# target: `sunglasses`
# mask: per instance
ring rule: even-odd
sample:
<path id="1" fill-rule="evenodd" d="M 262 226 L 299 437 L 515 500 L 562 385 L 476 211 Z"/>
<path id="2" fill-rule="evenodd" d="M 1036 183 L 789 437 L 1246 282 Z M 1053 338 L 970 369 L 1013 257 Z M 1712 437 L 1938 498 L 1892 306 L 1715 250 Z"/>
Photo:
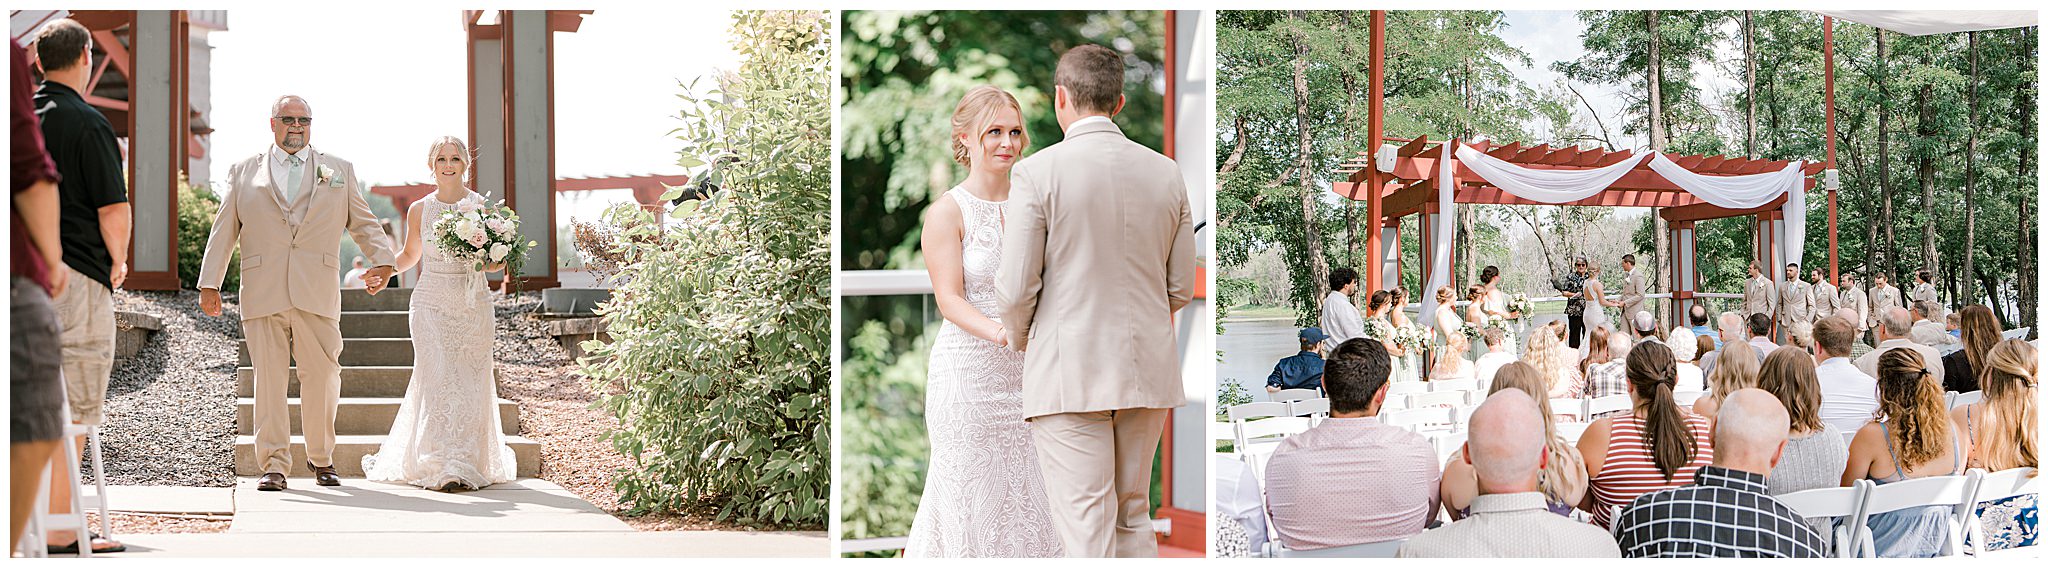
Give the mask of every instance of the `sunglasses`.
<path id="1" fill-rule="evenodd" d="M 272 118 L 287 126 L 310 126 L 313 117 L 278 116 Z"/>

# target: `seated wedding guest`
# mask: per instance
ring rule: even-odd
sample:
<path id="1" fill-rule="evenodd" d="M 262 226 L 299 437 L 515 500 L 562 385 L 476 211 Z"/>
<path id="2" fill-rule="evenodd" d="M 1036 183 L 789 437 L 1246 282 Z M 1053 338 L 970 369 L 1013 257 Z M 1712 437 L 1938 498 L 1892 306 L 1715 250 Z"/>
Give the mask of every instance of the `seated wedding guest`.
<path id="1" fill-rule="evenodd" d="M 1701 357 L 1700 366 L 1705 374 L 1711 375 L 1718 364 L 1718 358 L 1727 343 L 1733 341 L 1738 342 L 1747 340 L 1747 319 L 1739 314 L 1732 312 L 1724 312 L 1719 317 L 1719 333 L 1714 350 Z M 1757 361 L 1761 361 L 1760 355 Z"/>
<path id="2" fill-rule="evenodd" d="M 1751 314 L 1748 321 L 1749 344 L 1755 348 L 1760 363 L 1762 358 L 1780 346 L 1769 338 L 1773 322 L 1768 314 Z"/>
<path id="3" fill-rule="evenodd" d="M 1794 350 L 1782 349 L 1767 358 L 1759 373 L 1757 388 L 1776 396 L 1789 418 L 1788 436 L 1781 459 L 1769 476 L 1770 494 L 1781 495 L 1805 490 L 1837 487 L 1849 454 L 1843 432 L 1821 419 L 1822 395 L 1812 356 Z"/>
<path id="4" fill-rule="evenodd" d="M 1306 327 L 1298 333 L 1300 352 L 1279 361 L 1268 378 L 1266 386 L 1267 392 L 1272 393 L 1287 389 L 1320 389 L 1325 361 L 1321 353 L 1322 342 L 1330 337 L 1317 327 Z"/>
<path id="5" fill-rule="evenodd" d="M 1587 357 L 1581 361 L 1579 371 L 1588 385 L 1582 396 L 1590 398 L 1626 393 L 1623 368 L 1625 361 L 1616 354 L 1626 351 L 1627 337 L 1602 324 L 1592 329 Z"/>
<path id="6" fill-rule="evenodd" d="M 1477 378 L 1474 364 L 1464 356 L 1469 347 L 1469 342 L 1463 333 L 1453 333 L 1448 336 L 1448 341 L 1442 353 L 1438 355 L 1429 375 L 1429 380 L 1452 380 Z"/>
<path id="7" fill-rule="evenodd" d="M 1945 324 L 1946 332 L 1952 337 L 1960 340 L 1961 336 L 1961 320 L 1959 312 L 1952 312 L 1947 315 Z"/>
<path id="8" fill-rule="evenodd" d="M 1695 303 L 1688 311 L 1688 322 L 1691 326 L 1689 329 L 1695 337 L 1705 337 L 1712 338 L 1717 349 L 1720 343 L 1719 333 L 1709 326 L 1710 322 L 1709 312 L 1703 304 Z"/>
<path id="9" fill-rule="evenodd" d="M 1780 460 L 1787 438 L 1788 413 L 1771 394 L 1754 389 L 1744 389 L 1728 395 L 1721 410 L 1726 418 L 1715 423 L 1713 434 L 1714 457 L 1711 465 L 1698 469 L 1694 485 L 1652 492 L 1635 499 L 1622 513 L 1615 531 L 1623 556 L 1635 558 L 1721 557 L 1822 558 L 1825 554 L 1827 542 L 1790 508 L 1767 493 L 1767 477 Z"/>
<path id="10" fill-rule="evenodd" d="M 1855 360 L 1856 366 L 1866 374 L 1874 377 L 1878 376 L 1879 360 L 1883 353 L 1896 349 L 1909 349 L 1918 353 L 1927 364 L 1938 388 L 1946 384 L 1945 373 L 1938 350 L 1910 339 L 1912 318 L 1905 308 L 1891 308 L 1879 314 L 1879 325 L 1875 331 L 1880 341 L 1874 349 Z"/>
<path id="11" fill-rule="evenodd" d="M 1548 412 L 1521 389 L 1508 389 L 1494 392 L 1473 414 L 1469 421 L 1470 436 L 1463 449 L 1451 458 L 1470 471 L 1477 494 L 1470 502 L 1470 514 L 1459 521 L 1412 537 L 1400 547 L 1398 558 L 1504 558 L 1619 557 L 1619 552 L 1610 534 L 1600 529 L 1551 512 L 1548 495 L 1540 490 L 1545 474 L 1549 429 L 1538 426 L 1547 423 Z"/>
<path id="12" fill-rule="evenodd" d="M 1858 312 L 1850 308 L 1845 307 L 1835 312 L 1835 317 L 1851 323 L 1853 328 L 1857 328 L 1857 333 L 1851 342 L 1850 349 L 1845 356 L 1852 361 L 1858 360 L 1873 348 L 1863 341 L 1863 323 L 1857 323 L 1863 320 L 1858 318 Z"/>
<path id="13" fill-rule="evenodd" d="M 1944 390 L 1956 392 L 1969 392 L 1979 390 L 1977 369 L 1987 368 L 1983 363 L 1988 352 L 2003 339 L 2000 333 L 1998 321 L 1988 307 L 1981 305 L 1971 305 L 1949 315 L 1962 321 L 1961 349 L 1941 357 L 1941 365 L 1944 369 Z"/>
<path id="14" fill-rule="evenodd" d="M 1755 387 L 1761 360 L 1753 356 L 1754 348 L 1746 341 L 1727 342 L 1718 353 L 1722 353 L 1721 363 L 1706 374 L 1708 394 L 1697 399 L 1692 407 L 1693 413 L 1711 420 L 1716 414 L 1719 405 L 1727 395 L 1737 390 Z"/>
<path id="15" fill-rule="evenodd" d="M 1646 341 L 1663 341 L 1653 315 L 1648 312 L 1638 312 L 1633 318 L 1632 324 L 1635 332 L 1634 341 L 1638 343 Z M 1625 353 L 1617 355 L 1625 358 Z"/>
<path id="16" fill-rule="evenodd" d="M 1703 343 L 1711 349 L 1711 339 L 1698 338 L 1688 328 L 1680 327 L 1672 330 L 1666 342 L 1673 352 L 1677 365 L 1678 376 L 1674 392 L 1703 392 L 1705 387 L 1703 370 L 1695 363 Z"/>
<path id="17" fill-rule="evenodd" d="M 1588 486 L 1583 461 L 1576 447 L 1556 433 L 1555 422 L 1547 397 L 1538 397 L 1534 400 L 1542 418 L 1547 450 L 1542 467 L 1543 473 L 1537 484 L 1537 489 L 1547 497 L 1549 512 L 1568 517 L 1575 504 L 1581 502 Z M 1464 518 L 1474 496 L 1479 493 L 1472 466 L 1455 453 L 1445 463 L 1441 484 L 1441 499 L 1445 510 L 1452 520 Z M 1544 390 L 1546 385 L 1539 371 L 1525 362 L 1514 362 L 1500 368 L 1490 389 L 1489 394 L 1518 389 L 1525 394 Z"/>
<path id="18" fill-rule="evenodd" d="M 1850 443 L 1849 458 L 1839 486 L 1851 486 L 1857 479 L 1869 479 L 1880 485 L 1921 478 L 1964 474 L 1969 442 L 1948 415 L 1939 382 L 1930 379 L 1929 363 L 1914 349 L 1881 350 L 1877 379 L 1881 417 L 1862 427 Z M 1872 515 L 1869 519 L 1870 537 L 1879 558 L 1910 558 L 1931 557 L 1941 553 L 1953 510 L 1948 506 L 1932 505 Z"/>
<path id="19" fill-rule="evenodd" d="M 1250 464 L 1225 454 L 1214 454 L 1212 469 L 1216 494 L 1215 509 L 1212 519 L 1228 519 L 1238 525 L 1242 532 L 1242 536 L 1225 540 L 1219 530 L 1218 542 L 1233 542 L 1248 552 L 1255 553 L 1263 548 L 1267 540 L 1267 522 L 1257 476 Z"/>
<path id="20" fill-rule="evenodd" d="M 1812 322 L 1794 322 L 1786 326 L 1786 347 L 1792 347 L 1801 352 L 1810 354 L 1812 346 Z"/>
<path id="21" fill-rule="evenodd" d="M 1939 305 L 1926 301 L 1915 301 L 1911 303 L 1910 312 L 1914 320 L 1909 335 L 1913 341 L 1924 345 L 1935 346 L 1947 345 L 1956 342 L 1958 338 L 1948 335 L 1945 324 L 1935 321 L 1930 314 L 1940 310 Z"/>
<path id="22" fill-rule="evenodd" d="M 1643 494 L 1693 483 L 1696 470 L 1712 462 L 1714 451 L 1709 437 L 1710 422 L 1679 407 L 1673 399 L 1672 387 L 1675 383 L 1675 364 L 1668 348 L 1654 343 L 1634 349 L 1627 360 L 1626 374 L 1634 407 L 1630 413 L 1593 421 L 1577 442 L 1581 456 L 1585 459 L 1591 490 L 1579 507 L 1593 514 L 1594 520 L 1602 526 L 1611 526 L 1614 507 L 1625 505 Z"/>
<path id="23" fill-rule="evenodd" d="M 367 285 L 362 278 L 368 272 L 363 257 L 359 256 L 355 256 L 351 263 L 352 267 L 348 272 L 343 275 L 340 287 L 343 289 L 365 289 Z"/>
<path id="24" fill-rule="evenodd" d="M 1266 505 L 1276 533 L 1287 549 L 1309 550 L 1406 538 L 1421 532 L 1435 515 L 1440 471 L 1433 446 L 1424 437 L 1402 428 L 1384 425 L 1377 417 L 1385 398 L 1391 364 L 1384 348 L 1372 339 L 1355 339 L 1342 343 L 1325 364 L 1324 388 L 1331 403 L 1331 416 L 1307 431 L 1284 439 L 1269 458 L 1266 470 Z"/>
<path id="25" fill-rule="evenodd" d="M 1993 472 L 2020 467 L 2039 467 L 2036 399 L 2038 376 L 2037 349 L 2019 338 L 1999 342 L 1985 357 L 1985 372 L 1981 375 L 1983 400 L 1951 410 L 1951 419 L 1963 427 L 1970 448 L 1966 466 Z M 2038 494 L 2025 494 L 1980 504 L 1977 512 L 1984 521 L 1985 550 L 1999 550 L 2036 544 L 2038 512 Z"/>
<path id="26" fill-rule="evenodd" d="M 1487 352 L 1479 357 L 1475 364 L 1476 371 L 1475 375 L 1481 388 L 1489 388 L 1496 372 L 1506 364 L 1517 361 L 1517 357 L 1510 351 L 1505 343 L 1505 331 L 1497 328 L 1489 328 L 1482 333 L 1483 340 L 1487 348 Z"/>
<path id="27" fill-rule="evenodd" d="M 1546 380 L 1548 387 L 1546 394 L 1547 398 L 1581 398 L 1585 390 L 1585 382 L 1578 369 L 1566 362 L 1571 355 L 1570 349 L 1554 331 L 1564 328 L 1556 320 L 1532 333 L 1528 350 L 1524 353 L 1523 360 L 1536 368 Z"/>
<path id="28" fill-rule="evenodd" d="M 1851 320 L 1839 317 L 1821 319 L 1815 326 L 1815 372 L 1819 388 L 1819 418 L 1841 433 L 1857 432 L 1875 416 L 1878 407 L 1875 378 L 1858 369 L 1846 355 L 1858 334 L 1855 323 Z"/>

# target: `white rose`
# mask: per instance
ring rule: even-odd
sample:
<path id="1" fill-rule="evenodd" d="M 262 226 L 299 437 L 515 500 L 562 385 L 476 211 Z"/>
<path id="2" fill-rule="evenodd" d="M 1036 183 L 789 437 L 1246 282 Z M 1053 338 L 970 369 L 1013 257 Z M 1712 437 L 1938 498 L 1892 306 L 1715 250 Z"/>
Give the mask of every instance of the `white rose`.
<path id="1" fill-rule="evenodd" d="M 510 251 L 510 247 L 503 244 L 492 245 L 489 252 L 492 262 L 502 262 Z"/>

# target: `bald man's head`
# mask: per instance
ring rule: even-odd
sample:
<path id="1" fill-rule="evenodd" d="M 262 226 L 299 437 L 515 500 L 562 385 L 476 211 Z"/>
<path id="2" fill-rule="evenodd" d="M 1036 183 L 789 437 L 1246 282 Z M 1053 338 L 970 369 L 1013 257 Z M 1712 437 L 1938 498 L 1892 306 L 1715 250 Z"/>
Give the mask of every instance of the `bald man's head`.
<path id="1" fill-rule="evenodd" d="M 1768 476 L 1778 459 L 1789 434 L 1789 415 L 1777 397 L 1761 389 L 1747 388 L 1732 392 L 1722 403 L 1714 422 L 1713 446 L 1715 465 Z"/>
<path id="2" fill-rule="evenodd" d="M 1489 396 L 1473 414 L 1469 423 L 1470 433 L 1466 447 L 1466 460 L 1473 465 L 1478 481 L 1479 492 L 1483 494 L 1499 494 L 1535 491 L 1546 448 L 1544 423 L 1537 404 L 1530 396 L 1519 389 L 1503 389 Z"/>

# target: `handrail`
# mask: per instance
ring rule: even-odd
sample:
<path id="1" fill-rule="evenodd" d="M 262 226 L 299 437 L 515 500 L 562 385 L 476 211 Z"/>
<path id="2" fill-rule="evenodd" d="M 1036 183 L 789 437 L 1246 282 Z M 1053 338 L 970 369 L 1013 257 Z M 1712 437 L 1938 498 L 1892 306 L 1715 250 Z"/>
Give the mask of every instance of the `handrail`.
<path id="1" fill-rule="evenodd" d="M 934 293 L 927 270 L 918 269 L 889 269 L 887 270 L 858 270 L 838 272 L 841 297 L 907 295 L 928 295 Z"/>

